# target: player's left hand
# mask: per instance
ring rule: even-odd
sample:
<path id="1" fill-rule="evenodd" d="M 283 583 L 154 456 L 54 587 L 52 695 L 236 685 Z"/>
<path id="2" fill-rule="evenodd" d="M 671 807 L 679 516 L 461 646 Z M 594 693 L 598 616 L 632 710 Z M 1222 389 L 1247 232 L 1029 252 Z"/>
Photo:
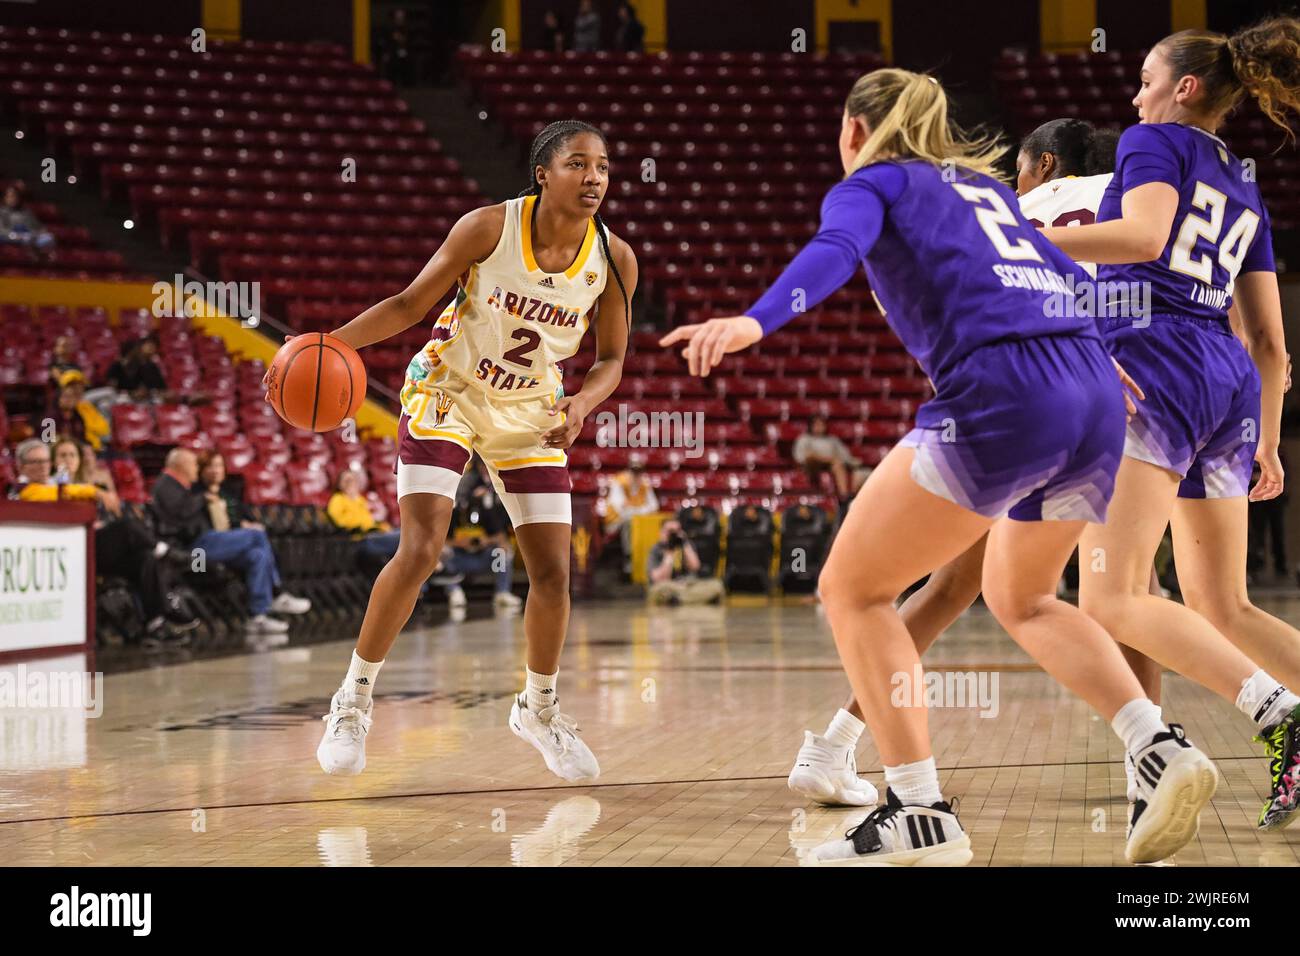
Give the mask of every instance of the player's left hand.
<path id="1" fill-rule="evenodd" d="M 684 340 L 688 345 L 681 353 L 688 363 L 690 375 L 707 378 L 710 370 L 719 364 L 725 354 L 742 350 L 759 341 L 763 335 L 763 330 L 757 320 L 747 315 L 710 319 L 703 323 L 695 323 L 678 327 L 659 340 L 660 347 L 668 347 Z"/>
<path id="2" fill-rule="evenodd" d="M 1249 493 L 1249 501 L 1263 501 L 1278 497 L 1284 489 L 1284 472 L 1276 446 L 1269 449 L 1259 446 L 1254 457 L 1261 469 L 1260 477 Z"/>
<path id="3" fill-rule="evenodd" d="M 565 415 L 562 423 L 546 431 L 542 437 L 543 446 L 564 449 L 570 448 L 580 435 L 586 416 L 589 411 L 585 400 L 581 399 L 578 395 L 562 397 L 549 411 L 550 416 Z"/>
<path id="4" fill-rule="evenodd" d="M 1145 396 L 1142 390 L 1117 361 L 1112 356 L 1112 361 L 1124 388 L 1123 394 L 1126 406 L 1127 418 L 1129 422 L 1138 411 L 1132 398 L 1136 397 L 1139 400 L 1144 400 Z"/>

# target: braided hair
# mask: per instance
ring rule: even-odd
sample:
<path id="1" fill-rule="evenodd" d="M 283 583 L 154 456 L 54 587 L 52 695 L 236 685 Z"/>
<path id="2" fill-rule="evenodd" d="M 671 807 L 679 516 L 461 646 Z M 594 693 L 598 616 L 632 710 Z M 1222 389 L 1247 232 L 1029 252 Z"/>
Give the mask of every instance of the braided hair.
<path id="1" fill-rule="evenodd" d="M 543 191 L 536 178 L 536 166 L 547 166 L 565 143 L 576 134 L 587 133 L 597 136 L 608 149 L 607 140 L 601 131 L 593 125 L 577 120 L 562 120 L 551 123 L 541 130 L 532 142 L 529 153 L 529 169 L 530 183 L 518 196 L 536 195 L 540 204 Z M 599 213 L 594 213 L 593 218 L 604 257 L 622 293 L 629 330 L 631 326 L 630 302 L 624 282 L 611 253 L 606 225 Z"/>

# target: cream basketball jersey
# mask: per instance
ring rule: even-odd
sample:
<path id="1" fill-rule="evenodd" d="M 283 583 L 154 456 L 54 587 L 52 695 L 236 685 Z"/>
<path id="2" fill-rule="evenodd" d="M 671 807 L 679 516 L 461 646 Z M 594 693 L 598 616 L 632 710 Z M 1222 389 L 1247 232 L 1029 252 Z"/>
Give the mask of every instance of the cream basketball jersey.
<path id="1" fill-rule="evenodd" d="M 576 354 L 597 300 L 607 284 L 607 267 L 593 220 L 575 259 L 564 272 L 544 273 L 534 259 L 531 242 L 531 222 L 537 196 L 507 200 L 503 230 L 496 248 L 485 260 L 472 266 L 459 282 L 456 297 L 436 321 L 430 342 L 412 362 L 407 375 L 416 384 L 439 362 L 494 397 L 503 399 L 559 397 L 563 377 L 558 364 Z"/>
<path id="2" fill-rule="evenodd" d="M 1094 222 L 1105 190 L 1112 177 L 1111 173 L 1084 177 L 1065 177 L 1045 182 L 1019 198 L 1022 213 L 1033 225 L 1050 227 L 1089 224 Z M 1097 270 L 1095 263 L 1079 262 L 1095 279 Z"/>

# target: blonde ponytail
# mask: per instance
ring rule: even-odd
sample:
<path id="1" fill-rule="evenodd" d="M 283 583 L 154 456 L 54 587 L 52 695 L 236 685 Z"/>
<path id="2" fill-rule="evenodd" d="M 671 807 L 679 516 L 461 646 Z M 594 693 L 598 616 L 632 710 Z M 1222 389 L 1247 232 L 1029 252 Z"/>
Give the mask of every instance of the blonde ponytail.
<path id="1" fill-rule="evenodd" d="M 895 68 L 885 68 L 868 73 L 857 80 L 847 98 L 845 109 L 849 117 L 861 117 L 870 128 L 869 136 L 853 161 L 850 173 L 870 163 L 888 159 L 919 159 L 939 166 L 952 165 L 1006 181 L 996 164 L 1008 149 L 994 137 L 969 136 L 949 123 L 947 96 L 941 85 L 931 76 Z"/>

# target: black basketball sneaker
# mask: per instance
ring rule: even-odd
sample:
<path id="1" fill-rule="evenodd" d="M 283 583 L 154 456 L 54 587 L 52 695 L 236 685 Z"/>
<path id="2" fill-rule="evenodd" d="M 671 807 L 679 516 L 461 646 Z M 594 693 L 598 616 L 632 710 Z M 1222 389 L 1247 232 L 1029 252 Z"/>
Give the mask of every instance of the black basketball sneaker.
<path id="1" fill-rule="evenodd" d="M 1264 744 L 1270 759 L 1271 791 L 1270 798 L 1261 811 L 1257 826 L 1262 830 L 1281 830 L 1295 821 L 1296 810 L 1300 808 L 1300 707 L 1297 707 L 1278 723 L 1262 730 L 1255 740 Z"/>

